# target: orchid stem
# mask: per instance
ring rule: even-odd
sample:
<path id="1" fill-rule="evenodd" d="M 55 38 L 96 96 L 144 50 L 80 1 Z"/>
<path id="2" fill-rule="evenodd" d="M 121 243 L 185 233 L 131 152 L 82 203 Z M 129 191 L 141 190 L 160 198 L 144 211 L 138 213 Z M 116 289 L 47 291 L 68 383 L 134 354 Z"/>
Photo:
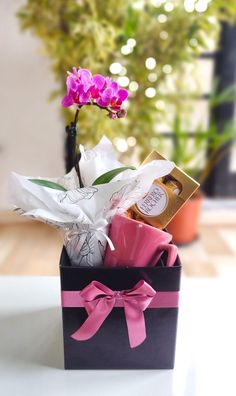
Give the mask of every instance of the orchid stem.
<path id="1" fill-rule="evenodd" d="M 75 144 L 74 148 L 75 152 L 74 159 L 75 157 L 75 162 L 74 164 L 77 175 L 79 180 L 80 186 L 81 188 L 84 187 L 81 176 L 79 164 L 80 158 L 81 156 L 79 152 L 78 154 L 78 148 L 77 139 L 78 131 L 77 126 L 78 118 L 81 107 L 79 105 L 76 111 L 74 120 L 73 124 L 73 128 L 75 135 Z"/>
<path id="2" fill-rule="evenodd" d="M 83 105 L 86 106 L 90 106 L 92 105 L 97 107 L 103 110 L 105 110 L 109 113 L 116 114 L 116 111 L 114 111 L 108 107 L 103 107 L 99 106 L 96 102 L 90 102 Z"/>
<path id="3" fill-rule="evenodd" d="M 74 126 L 76 127 L 78 120 L 78 118 L 81 107 L 78 107 L 75 114 L 74 122 Z"/>
<path id="4" fill-rule="evenodd" d="M 109 113 L 116 114 L 116 112 L 107 107 L 101 107 L 95 102 L 90 102 L 82 105 L 78 105 L 78 106 L 76 110 L 74 120 L 71 124 L 72 125 L 67 127 L 67 131 L 71 136 L 74 140 L 74 152 L 73 157 L 74 165 L 79 181 L 81 189 L 83 186 L 84 188 L 80 171 L 79 163 L 81 155 L 79 152 L 78 147 L 77 139 L 78 135 L 78 131 L 77 126 L 79 114 L 82 107 L 86 105 L 92 105 L 100 108 L 101 109 L 105 110 Z"/>

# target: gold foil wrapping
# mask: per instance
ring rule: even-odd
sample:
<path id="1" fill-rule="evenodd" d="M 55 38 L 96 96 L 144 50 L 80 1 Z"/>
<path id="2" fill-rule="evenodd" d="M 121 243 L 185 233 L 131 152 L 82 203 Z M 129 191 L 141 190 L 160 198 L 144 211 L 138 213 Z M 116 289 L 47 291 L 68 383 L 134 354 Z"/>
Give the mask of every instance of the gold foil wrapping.
<path id="1" fill-rule="evenodd" d="M 130 213 L 135 212 L 131 216 L 138 220 L 142 219 L 147 223 L 161 229 L 166 227 L 167 225 L 179 210 L 199 187 L 199 183 L 198 183 L 179 168 L 176 166 L 169 175 L 154 181 L 148 193 L 132 207 Z M 156 151 L 154 151 L 144 160 L 143 165 L 153 160 L 161 160 L 165 158 Z"/>

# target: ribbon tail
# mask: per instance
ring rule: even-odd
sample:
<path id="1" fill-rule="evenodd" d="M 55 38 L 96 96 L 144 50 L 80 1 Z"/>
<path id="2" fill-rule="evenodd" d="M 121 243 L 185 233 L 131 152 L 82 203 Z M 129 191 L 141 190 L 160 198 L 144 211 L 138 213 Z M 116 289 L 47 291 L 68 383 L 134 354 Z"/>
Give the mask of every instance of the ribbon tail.
<path id="1" fill-rule="evenodd" d="M 134 348 L 138 346 L 143 343 L 143 342 L 146 338 L 146 330 L 145 319 L 143 311 L 141 309 L 134 305 L 130 302 L 125 301 L 124 303 L 124 307 L 127 326 L 130 346 L 132 348 Z"/>
<path id="2" fill-rule="evenodd" d="M 112 252 L 113 250 L 114 252 L 115 248 L 111 239 L 104 233 L 103 234 L 103 235 L 105 238 Z"/>
<path id="3" fill-rule="evenodd" d="M 97 228 L 96 231 L 97 232 L 99 232 L 106 240 L 112 252 L 113 251 L 115 250 L 115 248 L 112 241 L 108 236 L 101 228 Z"/>
<path id="4" fill-rule="evenodd" d="M 100 299 L 85 321 L 80 328 L 71 335 L 71 339 L 72 338 L 77 341 L 84 341 L 89 339 L 93 337 L 99 329 L 105 320 L 112 310 L 114 306 L 115 302 L 115 300 L 111 299 L 110 300 Z"/>

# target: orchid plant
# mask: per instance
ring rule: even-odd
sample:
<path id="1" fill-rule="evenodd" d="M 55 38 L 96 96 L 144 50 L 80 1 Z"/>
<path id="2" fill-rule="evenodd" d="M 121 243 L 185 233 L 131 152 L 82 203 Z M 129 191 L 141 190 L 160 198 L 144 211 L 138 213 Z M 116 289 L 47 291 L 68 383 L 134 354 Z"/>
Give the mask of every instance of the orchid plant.
<path id="1" fill-rule="evenodd" d="M 63 107 L 69 107 L 75 105 L 76 109 L 74 120 L 71 124 L 66 126 L 67 138 L 71 144 L 70 145 L 69 154 L 72 158 L 72 167 L 74 166 L 78 176 L 80 187 L 84 187 L 80 171 L 79 163 L 80 159 L 80 152 L 78 155 L 78 141 L 77 136 L 78 132 L 77 125 L 79 113 L 83 106 L 93 105 L 98 107 L 107 111 L 109 118 L 113 119 L 125 117 L 127 112 L 122 107 L 123 102 L 128 98 L 128 90 L 119 87 L 118 83 L 114 81 L 109 77 L 105 77 L 99 74 L 93 75 L 89 70 L 80 68 L 77 70 L 74 66 L 71 73 L 69 71 L 66 83 L 67 87 L 67 93 L 61 103 Z M 118 168 L 112 169 L 98 177 L 92 184 L 95 185 L 108 183 L 120 173 L 128 169 L 136 169 L 132 166 L 123 166 Z M 63 191 L 66 191 L 63 186 L 50 180 L 38 179 L 28 179 L 32 182 L 41 186 Z"/>
<path id="2" fill-rule="evenodd" d="M 82 182 L 79 167 L 79 156 L 77 153 L 77 136 L 78 132 L 77 125 L 79 113 L 83 106 L 93 105 L 105 110 L 108 112 L 108 117 L 113 119 L 126 117 L 126 111 L 122 107 L 123 102 L 128 98 L 128 92 L 125 88 L 120 88 L 117 82 L 113 81 L 110 77 L 105 77 L 100 74 L 93 75 L 90 71 L 86 69 L 73 67 L 72 72 L 68 72 L 68 75 L 66 83 L 67 87 L 67 95 L 63 98 L 61 103 L 63 107 L 69 107 L 75 104 L 76 110 L 74 120 L 71 124 L 66 127 L 66 131 L 69 139 L 73 141 L 72 147 L 73 155 L 72 155 L 75 168 L 79 178 L 80 184 L 82 187 Z"/>

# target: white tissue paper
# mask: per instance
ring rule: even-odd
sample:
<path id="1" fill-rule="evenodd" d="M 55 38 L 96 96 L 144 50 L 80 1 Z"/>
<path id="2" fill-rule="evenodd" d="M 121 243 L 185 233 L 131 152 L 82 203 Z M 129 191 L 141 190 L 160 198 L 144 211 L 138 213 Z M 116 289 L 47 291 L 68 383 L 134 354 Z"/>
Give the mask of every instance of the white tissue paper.
<path id="1" fill-rule="evenodd" d="M 47 179 L 63 186 L 67 191 L 61 191 L 35 184 L 28 180 L 30 178 L 15 173 L 11 174 L 10 190 L 12 201 L 22 215 L 39 220 L 65 230 L 65 239 L 64 243 L 71 261 L 72 265 L 87 266 L 102 266 L 107 241 L 112 248 L 112 241 L 107 237 L 108 229 L 114 215 L 123 213 L 146 194 L 149 190 L 154 179 L 164 176 L 170 173 L 174 167 L 174 163 L 166 160 L 156 160 L 142 166 L 135 170 L 126 170 L 118 175 L 106 184 L 92 186 L 93 182 L 101 175 L 113 169 L 124 166 L 116 160 L 111 142 L 104 136 L 95 148 L 86 150 L 80 145 L 81 157 L 79 165 L 82 179 L 85 187 L 80 188 L 77 174 L 73 168 L 71 172 L 62 177 L 54 179 Z"/>

